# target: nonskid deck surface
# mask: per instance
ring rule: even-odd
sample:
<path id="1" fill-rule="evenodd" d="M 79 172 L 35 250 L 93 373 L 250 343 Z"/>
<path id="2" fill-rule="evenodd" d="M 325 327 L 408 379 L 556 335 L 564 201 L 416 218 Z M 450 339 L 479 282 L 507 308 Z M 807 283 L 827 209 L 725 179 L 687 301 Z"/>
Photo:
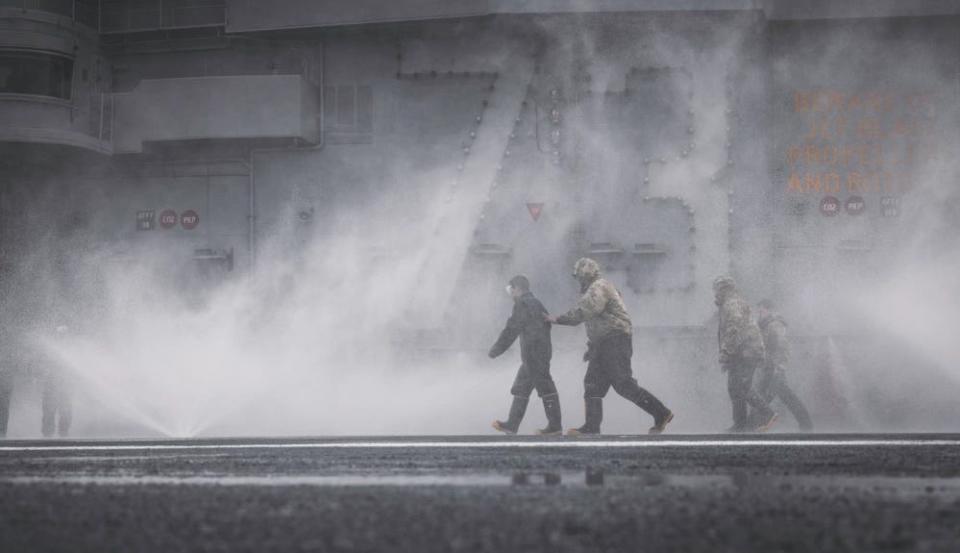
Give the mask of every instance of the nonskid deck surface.
<path id="1" fill-rule="evenodd" d="M 771 435 L 685 435 L 560 438 L 477 436 L 210 438 L 183 440 L 0 440 L 0 551 L 207 550 L 260 551 L 268 550 L 543 551 L 645 550 L 738 551 L 803 550 L 907 551 L 912 550 L 953 551 L 960 538 L 955 520 L 960 519 L 960 434 L 779 434 Z"/>
<path id="2" fill-rule="evenodd" d="M 282 437 L 218 437 L 151 439 L 46 439 L 0 440 L 0 452 L 71 450 L 200 449 L 256 449 L 364 447 L 391 448 L 470 447 L 495 448 L 532 447 L 587 447 L 592 448 L 615 447 L 726 447 L 769 445 L 776 446 L 960 446 L 960 433 L 841 433 L 825 434 L 696 434 L 647 436 L 643 435 L 608 435 L 571 437 L 472 435 L 374 436 L 345 436 L 323 437 L 298 436 Z"/>

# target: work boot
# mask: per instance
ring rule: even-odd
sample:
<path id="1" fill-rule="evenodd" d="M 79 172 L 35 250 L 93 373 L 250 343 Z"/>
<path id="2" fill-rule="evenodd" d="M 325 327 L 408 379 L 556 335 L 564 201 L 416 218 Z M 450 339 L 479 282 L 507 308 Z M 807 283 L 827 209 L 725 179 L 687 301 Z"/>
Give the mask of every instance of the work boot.
<path id="1" fill-rule="evenodd" d="M 761 433 L 765 432 L 771 428 L 778 418 L 778 413 L 772 410 L 767 410 L 757 415 L 759 420 L 758 424 L 754 427 L 754 431 Z"/>
<path id="2" fill-rule="evenodd" d="M 558 394 L 550 394 L 542 398 L 544 408 L 548 423 L 547 427 L 537 431 L 537 434 L 547 436 L 562 435 L 561 413 Z"/>
<path id="3" fill-rule="evenodd" d="M 671 411 L 667 410 L 663 415 L 656 420 L 654 425 L 649 429 L 648 434 L 653 435 L 657 435 L 663 433 L 666 427 L 673 419 L 674 415 Z"/>
<path id="4" fill-rule="evenodd" d="M 525 414 L 529 399 L 525 397 L 514 396 L 509 413 L 507 421 L 495 420 L 492 424 L 493 428 L 503 433 L 511 435 L 516 434 L 520 424 Z"/>
<path id="5" fill-rule="evenodd" d="M 596 397 L 585 398 L 585 424 L 578 428 L 568 429 L 567 436 L 573 436 L 596 435 L 600 434 L 600 428 L 603 416 L 602 398 Z"/>
<path id="6" fill-rule="evenodd" d="M 741 433 L 749 430 L 747 402 L 742 399 L 732 400 L 733 424 L 727 431 L 729 433 Z"/>
<path id="7" fill-rule="evenodd" d="M 615 388 L 617 392 L 624 396 L 653 417 L 655 424 L 648 431 L 649 434 L 658 434 L 662 433 L 666 425 L 672 420 L 673 416 L 672 412 L 657 398 L 647 390 L 637 384 L 635 380 L 631 379 L 625 383 Z"/>

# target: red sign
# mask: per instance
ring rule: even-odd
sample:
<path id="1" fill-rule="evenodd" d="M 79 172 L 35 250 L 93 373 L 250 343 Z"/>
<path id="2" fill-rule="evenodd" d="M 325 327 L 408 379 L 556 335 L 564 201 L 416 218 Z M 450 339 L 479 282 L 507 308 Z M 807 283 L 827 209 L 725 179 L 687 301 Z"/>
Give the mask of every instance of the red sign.
<path id="1" fill-rule="evenodd" d="M 845 203 L 845 209 L 848 214 L 853 215 L 857 215 L 861 214 L 864 210 L 866 205 L 864 199 L 859 196 L 850 196 Z"/>
<path id="2" fill-rule="evenodd" d="M 199 223 L 199 215 L 193 210 L 187 210 L 182 213 L 180 217 L 181 226 L 187 230 L 191 230 L 197 227 Z"/>
<path id="3" fill-rule="evenodd" d="M 840 202 L 836 197 L 830 196 L 825 196 L 820 203 L 820 210 L 823 215 L 828 216 L 836 216 L 840 209 Z"/>
<path id="4" fill-rule="evenodd" d="M 527 203 L 526 205 L 529 213 L 534 221 L 537 221 L 541 215 L 544 203 Z"/>
<path id="5" fill-rule="evenodd" d="M 178 219 L 178 215 L 174 210 L 168 209 L 161 212 L 159 218 L 159 223 L 162 229 L 170 229 L 176 226 Z"/>

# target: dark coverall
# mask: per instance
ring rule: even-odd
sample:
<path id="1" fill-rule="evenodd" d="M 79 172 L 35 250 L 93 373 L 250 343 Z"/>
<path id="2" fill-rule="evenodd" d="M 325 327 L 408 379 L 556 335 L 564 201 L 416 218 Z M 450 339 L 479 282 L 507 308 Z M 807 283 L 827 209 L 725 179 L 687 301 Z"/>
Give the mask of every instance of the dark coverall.
<path id="1" fill-rule="evenodd" d="M 19 364 L 19 358 L 12 353 L 18 350 L 16 345 L 10 337 L 12 333 L 9 324 L 4 328 L 0 328 L 0 375 L 0 438 L 6 437 L 10 412 L 10 406 L 15 386 L 15 373 L 20 372 L 16 368 Z M 9 308 L 5 313 L 9 315 Z"/>
<path id="2" fill-rule="evenodd" d="M 586 401 L 601 400 L 605 397 L 611 387 L 621 396 L 632 402 L 659 421 L 670 412 L 659 399 L 639 384 L 632 371 L 631 360 L 633 350 L 632 335 L 615 332 L 596 342 L 590 342 L 585 357 L 589 363 L 584 378 L 584 396 Z M 587 422 L 587 430 L 598 432 L 602 414 L 601 410 L 595 419 L 592 415 Z"/>
<path id="3" fill-rule="evenodd" d="M 521 364 L 511 390 L 513 398 L 507 422 L 495 421 L 493 426 L 502 432 L 516 433 L 525 414 L 531 392 L 536 389 L 543 402 L 548 424 L 546 428 L 539 431 L 540 434 L 554 434 L 562 431 L 560 406 L 556 386 L 550 374 L 550 362 L 552 355 L 552 347 L 550 335 L 551 325 L 546 319 L 547 312 L 543 305 L 531 292 L 527 291 L 515 299 L 512 313 L 498 339 L 488 352 L 491 358 L 497 357 L 507 350 L 518 337 L 520 338 Z"/>
<path id="4" fill-rule="evenodd" d="M 42 433 L 44 437 L 52 437 L 55 432 L 62 437 L 68 436 L 72 420 L 72 400 L 66 375 L 59 367 L 46 368 L 41 376 L 42 380 Z"/>
<path id="5" fill-rule="evenodd" d="M 752 419 L 768 418 L 769 402 L 765 401 L 753 387 L 753 381 L 756 370 L 761 366 L 762 360 L 746 357 L 736 356 L 722 362 L 722 370 L 728 374 L 728 393 L 732 403 L 734 425 L 732 429 L 738 431 L 749 430 Z M 754 410 L 753 417 L 748 417 L 748 405 Z"/>
<path id="6" fill-rule="evenodd" d="M 551 326 L 545 319 L 547 311 L 540 301 L 529 291 L 521 295 L 514 303 L 513 311 L 499 337 L 488 353 L 491 358 L 500 356 L 520 337 L 521 364 L 511 389 L 512 396 L 528 399 L 535 388 L 541 398 L 558 393 L 550 372 L 550 363 L 552 355 Z"/>
<path id="7" fill-rule="evenodd" d="M 759 384 L 758 389 L 760 396 L 769 403 L 778 397 L 794 416 L 801 430 L 806 431 L 812 430 L 813 426 L 810 414 L 800 398 L 789 386 L 786 375 L 786 366 L 789 361 L 789 344 L 787 340 L 786 324 L 782 317 L 776 314 L 770 314 L 757 321 L 763 338 L 766 357 L 764 371 Z"/>
<path id="8" fill-rule="evenodd" d="M 6 435 L 9 416 L 9 409 L 13 388 L 13 378 L 12 371 L 6 367 L 0 367 L 0 438 L 5 437 Z"/>

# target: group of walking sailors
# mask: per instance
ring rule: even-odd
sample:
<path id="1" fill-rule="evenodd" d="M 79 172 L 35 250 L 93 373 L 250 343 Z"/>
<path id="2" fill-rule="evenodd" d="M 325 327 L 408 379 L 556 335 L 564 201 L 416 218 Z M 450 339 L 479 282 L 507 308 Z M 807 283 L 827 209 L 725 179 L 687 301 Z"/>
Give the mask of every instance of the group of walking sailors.
<path id="1" fill-rule="evenodd" d="M 513 399 L 507 420 L 494 420 L 493 428 L 507 434 L 516 434 L 524 416 L 533 390 L 542 398 L 548 426 L 536 432 L 541 435 L 561 435 L 563 431 L 558 391 L 549 371 L 552 354 L 551 329 L 553 324 L 571 326 L 585 324 L 588 344 L 583 358 L 587 365 L 584 381 L 585 423 L 568 431 L 567 436 L 600 435 L 603 416 L 603 400 L 610 388 L 653 417 L 648 434 L 661 434 L 674 418 L 674 413 L 653 394 L 639 385 L 631 369 L 633 325 L 619 290 L 602 276 L 599 264 L 591 258 L 581 258 L 575 263 L 573 275 L 579 282 L 581 295 L 576 305 L 564 314 L 552 317 L 532 292 L 528 278 L 520 274 L 510 279 L 507 290 L 514 300 L 513 311 L 488 356 L 494 358 L 504 353 L 519 337 L 521 364 L 511 389 Z M 733 422 L 728 432 L 764 432 L 773 425 L 779 415 L 769 406 L 777 396 L 796 418 L 801 431 L 811 431 L 813 426 L 806 408 L 787 383 L 786 370 L 789 354 L 785 322 L 776 312 L 772 300 L 763 300 L 758 305 L 755 319 L 750 305 L 739 293 L 732 277 L 722 276 L 713 281 L 713 289 L 719 314 L 718 342 L 720 366 L 727 375 Z"/>

